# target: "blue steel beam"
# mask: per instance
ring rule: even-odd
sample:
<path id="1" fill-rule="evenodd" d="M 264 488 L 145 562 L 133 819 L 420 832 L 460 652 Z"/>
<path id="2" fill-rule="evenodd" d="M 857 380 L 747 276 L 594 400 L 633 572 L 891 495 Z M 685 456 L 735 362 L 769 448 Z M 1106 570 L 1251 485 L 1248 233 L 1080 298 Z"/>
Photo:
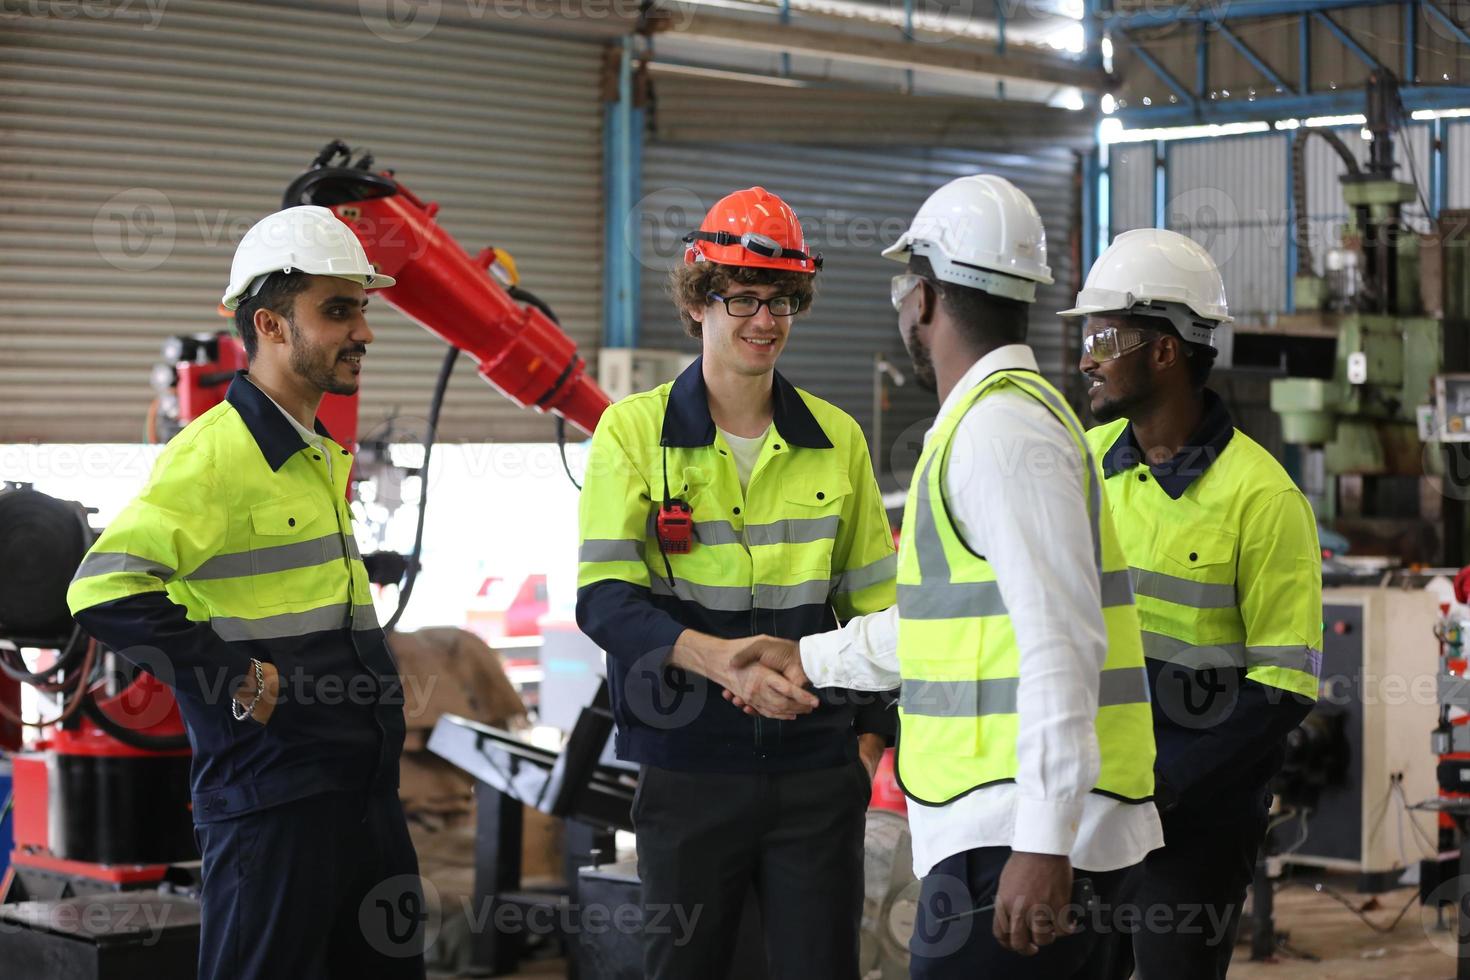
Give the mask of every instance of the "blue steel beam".
<path id="1" fill-rule="evenodd" d="M 1114 29 L 1134 29 L 1163 26 L 1186 21 L 1201 21 L 1215 23 L 1239 19 L 1306 14 L 1335 9 L 1346 9 L 1370 6 L 1392 6 L 1391 0 L 1234 0 L 1230 2 L 1209 3 L 1198 7 L 1179 6 L 1160 10 L 1151 10 L 1103 15 L 1107 26 Z"/>
<path id="2" fill-rule="evenodd" d="M 1460 44 L 1470 46 L 1470 33 L 1467 32 L 1432 1 L 1423 4 L 1423 8 L 1426 14 L 1445 26 L 1456 38 Z"/>
<path id="3" fill-rule="evenodd" d="M 1188 125 L 1315 117 L 1363 113 L 1366 97 L 1361 89 L 1344 89 L 1303 96 L 1296 95 L 1258 98 L 1253 101 L 1238 99 L 1211 101 L 1196 106 L 1170 105 L 1143 107 L 1132 105 L 1113 114 L 1129 128 L 1188 126 Z M 1399 91 L 1406 110 L 1470 108 L 1470 85 L 1440 85 L 1436 86 L 1408 86 Z"/>
<path id="4" fill-rule="evenodd" d="M 1310 18 L 1304 14 L 1298 17 L 1300 77 L 1297 94 L 1301 96 L 1306 96 L 1310 94 L 1311 84 L 1311 39 Z"/>
<path id="5" fill-rule="evenodd" d="M 1384 67 L 1375 57 L 1358 43 L 1349 33 L 1323 12 L 1319 11 L 1314 11 L 1311 16 L 1319 23 L 1323 24 L 1347 49 L 1371 69 L 1380 69 Z"/>
<path id="6" fill-rule="evenodd" d="M 1226 24 L 1220 23 L 1215 27 L 1219 34 L 1227 40 L 1248 62 L 1280 91 L 1285 92 L 1291 90 L 1291 86 L 1242 40 L 1230 30 Z"/>
<path id="7" fill-rule="evenodd" d="M 1409 0 L 1404 6 L 1403 41 L 1404 53 L 1402 83 L 1413 84 L 1417 81 L 1417 30 L 1420 4 L 1418 0 Z"/>
<path id="8" fill-rule="evenodd" d="M 1197 104 L 1195 98 L 1161 63 L 1124 33 L 1116 30 L 1112 35 L 1115 43 L 1120 42 L 1126 47 L 1171 89 L 1184 104 L 1192 108 Z"/>
<path id="9" fill-rule="evenodd" d="M 1196 49 L 1196 64 L 1195 99 L 1203 103 L 1207 95 L 1209 67 L 1207 29 L 1207 25 L 1201 21 L 1197 26 Z"/>

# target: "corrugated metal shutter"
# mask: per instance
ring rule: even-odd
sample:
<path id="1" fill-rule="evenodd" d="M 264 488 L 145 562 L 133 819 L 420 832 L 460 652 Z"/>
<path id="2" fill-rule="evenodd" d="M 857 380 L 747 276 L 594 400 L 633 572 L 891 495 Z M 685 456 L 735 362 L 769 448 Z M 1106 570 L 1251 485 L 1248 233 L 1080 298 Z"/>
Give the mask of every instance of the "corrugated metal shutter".
<path id="1" fill-rule="evenodd" d="M 7 16 L 0 38 L 0 187 L 0 440 L 137 441 L 151 395 L 147 377 L 167 335 L 213 329 L 235 242 L 255 219 L 278 206 L 283 189 L 330 137 L 368 148 L 422 198 L 440 202 L 442 223 L 471 253 L 491 243 L 514 253 L 528 286 L 552 304 L 589 359 L 600 336 L 601 244 L 600 50 L 597 46 L 444 23 L 414 43 L 392 43 L 369 30 L 358 14 L 199 0 L 169 0 L 155 26 L 120 17 Z M 377 335 L 364 376 L 361 421 L 364 433 L 393 413 L 423 417 L 443 345 L 380 302 L 370 318 Z M 448 439 L 542 440 L 550 438 L 550 421 L 512 406 L 462 366 L 445 406 L 441 434 Z"/>
<path id="2" fill-rule="evenodd" d="M 1185 233 L 1208 249 L 1220 267 L 1233 315 L 1281 311 L 1286 307 L 1286 141 L 1281 135 L 1268 135 L 1184 141 L 1169 144 L 1165 227 Z"/>
<path id="3" fill-rule="evenodd" d="M 654 142 L 645 147 L 640 346 L 697 350 L 697 342 L 684 335 L 666 287 L 669 268 L 683 257 L 679 237 L 697 224 L 709 206 L 729 191 L 758 183 L 781 195 L 801 215 L 809 244 L 826 255 L 815 309 L 799 323 L 780 366 L 784 375 L 853 415 L 872 437 L 874 355 L 881 352 L 906 375 L 912 375 L 889 299 L 889 280 L 901 267 L 881 258 L 879 252 L 899 236 L 927 195 L 952 178 L 980 172 L 996 173 L 1013 181 L 1035 200 L 1049 233 L 1049 258 L 1056 284 L 1040 289 L 1029 336 L 1045 373 L 1056 381 L 1076 372 L 1064 357 L 1061 324 L 1052 313 L 1071 304 L 1077 286 L 1072 253 L 1074 156 L 1071 151 L 1040 142 L 1029 150 L 991 153 L 977 149 L 769 144 Z M 885 488 L 906 483 L 927 424 L 937 408 L 932 395 L 918 390 L 911 382 L 891 392 L 884 418 L 879 476 Z M 825 133 L 819 107 L 806 116 L 805 134 L 816 144 Z"/>
<path id="4" fill-rule="evenodd" d="M 1470 122 L 1453 122 L 1446 125 L 1445 140 L 1445 164 L 1448 181 L 1445 208 L 1470 208 Z"/>
<path id="5" fill-rule="evenodd" d="M 1155 171 L 1155 144 L 1150 143 L 1120 144 L 1109 147 L 1110 234 L 1114 236 L 1123 231 L 1154 226 Z"/>

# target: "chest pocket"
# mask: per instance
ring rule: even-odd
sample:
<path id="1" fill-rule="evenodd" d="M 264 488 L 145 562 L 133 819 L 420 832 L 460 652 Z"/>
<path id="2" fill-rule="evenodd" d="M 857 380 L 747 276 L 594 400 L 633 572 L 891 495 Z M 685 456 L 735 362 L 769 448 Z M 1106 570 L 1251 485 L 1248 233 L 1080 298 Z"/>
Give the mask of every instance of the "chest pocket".
<path id="1" fill-rule="evenodd" d="M 1137 594 L 1152 596 L 1192 610 L 1230 610 L 1237 605 L 1235 585 L 1237 549 L 1237 538 L 1233 533 L 1201 525 L 1179 525 L 1159 528 L 1155 538 L 1156 558 L 1150 565 L 1158 574 L 1135 575 Z"/>
<path id="2" fill-rule="evenodd" d="M 790 478 L 782 482 L 781 495 L 785 505 L 783 518 L 752 533 L 752 527 L 747 524 L 747 533 L 752 543 L 783 545 L 785 563 L 792 571 L 804 574 L 797 577 L 830 577 L 833 551 L 841 517 L 852 488 L 845 475 L 835 473 L 827 476 Z"/>
<path id="3" fill-rule="evenodd" d="M 330 504 L 309 493 L 297 493 L 261 502 L 250 508 L 250 567 L 256 602 L 263 607 L 316 602 L 340 592 L 345 602 L 347 591 L 347 567 L 344 561 L 342 538 Z"/>

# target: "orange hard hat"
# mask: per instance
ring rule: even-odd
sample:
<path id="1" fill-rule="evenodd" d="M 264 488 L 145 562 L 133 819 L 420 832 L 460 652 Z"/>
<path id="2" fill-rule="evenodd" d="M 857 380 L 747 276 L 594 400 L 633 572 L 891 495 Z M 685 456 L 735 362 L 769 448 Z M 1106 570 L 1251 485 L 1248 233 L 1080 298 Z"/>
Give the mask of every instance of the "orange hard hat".
<path id="1" fill-rule="evenodd" d="M 795 213 L 781 198 L 761 187 L 757 186 L 729 194 L 714 205 L 703 220 L 700 229 L 685 236 L 686 249 L 684 259 L 686 264 L 703 261 L 726 265 L 779 269 L 796 272 L 815 273 L 822 265 L 822 256 L 808 254 L 800 223 Z"/>

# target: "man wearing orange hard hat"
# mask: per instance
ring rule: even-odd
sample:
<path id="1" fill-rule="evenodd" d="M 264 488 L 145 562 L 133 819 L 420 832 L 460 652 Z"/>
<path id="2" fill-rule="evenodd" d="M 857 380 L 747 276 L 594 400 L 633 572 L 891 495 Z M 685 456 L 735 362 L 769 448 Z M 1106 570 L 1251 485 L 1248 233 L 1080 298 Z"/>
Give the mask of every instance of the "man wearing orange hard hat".
<path id="1" fill-rule="evenodd" d="M 671 290 L 687 333 L 701 343 L 702 355 L 674 381 L 618 401 L 603 415 L 593 439 L 580 509 L 578 623 L 606 652 L 618 756 L 642 765 L 634 815 L 644 907 L 645 975 L 653 980 L 728 976 L 747 894 L 759 901 L 771 978 L 856 980 L 863 891 L 863 838 L 872 774 L 896 724 L 890 696 L 833 688 L 805 691 L 758 662 L 736 669 L 734 655 L 766 636 L 793 640 L 835 628 L 839 621 L 886 608 L 896 602 L 894 547 L 862 430 L 849 415 L 787 381 L 775 368 L 799 315 L 810 309 L 821 258 L 809 251 L 795 212 L 775 194 L 754 186 L 721 199 L 687 238 L 684 262 L 671 273 Z M 750 718 L 722 696 L 726 689 L 767 715 Z"/>

